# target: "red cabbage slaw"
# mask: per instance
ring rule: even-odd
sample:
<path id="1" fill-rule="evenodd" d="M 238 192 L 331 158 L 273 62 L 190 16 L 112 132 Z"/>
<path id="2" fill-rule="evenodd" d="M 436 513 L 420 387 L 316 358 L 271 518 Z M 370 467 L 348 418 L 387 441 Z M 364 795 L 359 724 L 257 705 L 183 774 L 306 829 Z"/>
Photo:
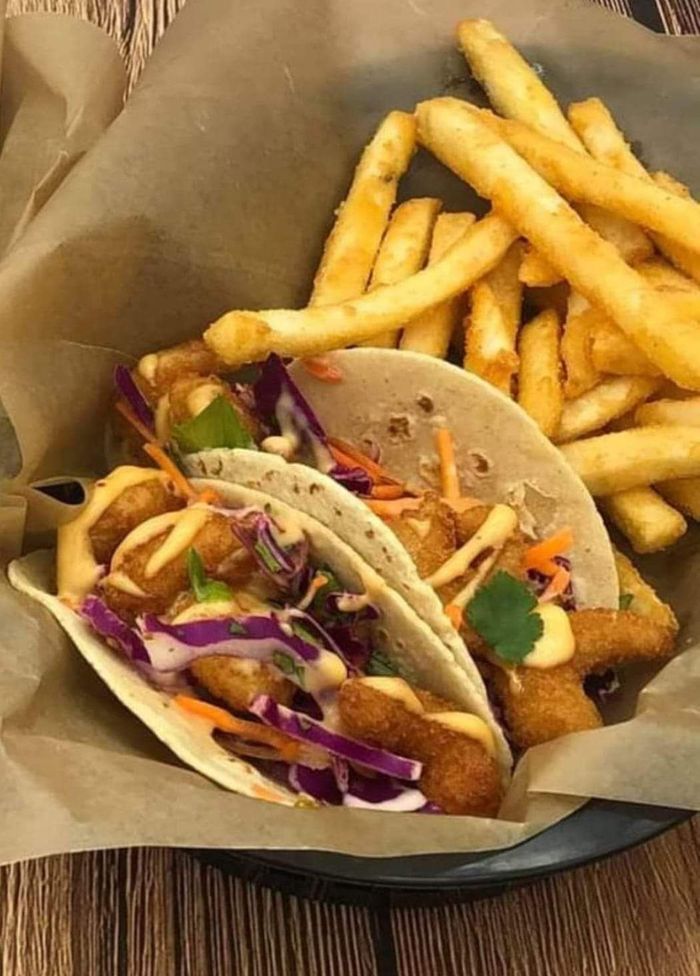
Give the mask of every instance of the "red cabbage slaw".
<path id="1" fill-rule="evenodd" d="M 129 369 L 123 365 L 117 365 L 114 370 L 114 383 L 120 394 L 130 407 L 138 419 L 152 433 L 155 429 L 154 414 L 148 402 L 136 384 Z"/>
<path id="2" fill-rule="evenodd" d="M 301 446 L 310 451 L 318 468 L 355 494 L 369 495 L 372 488 L 372 479 L 363 469 L 334 462 L 327 435 L 312 408 L 290 376 L 281 358 L 275 354 L 271 354 L 262 366 L 260 375 L 253 387 L 256 408 L 264 421 L 275 421 L 279 430 L 292 429 Z"/>

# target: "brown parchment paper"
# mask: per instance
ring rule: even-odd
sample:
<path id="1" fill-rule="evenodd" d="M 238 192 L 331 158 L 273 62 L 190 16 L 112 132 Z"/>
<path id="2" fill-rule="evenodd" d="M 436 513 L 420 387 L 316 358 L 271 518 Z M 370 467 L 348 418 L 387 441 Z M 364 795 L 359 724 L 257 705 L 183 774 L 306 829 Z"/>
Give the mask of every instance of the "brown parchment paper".
<path id="1" fill-rule="evenodd" d="M 700 167 L 691 133 L 700 109 L 700 44 L 658 37 L 591 5 L 536 0 L 518 5 L 503 0 L 303 0 L 190 0 L 157 50 L 124 110 L 38 213 L 0 264 L 0 393 L 16 434 L 13 479 L 5 487 L 32 503 L 32 479 L 95 472 L 101 449 L 112 362 L 189 337 L 228 308 L 303 304 L 334 208 L 342 197 L 359 150 L 385 112 L 443 92 L 471 95 L 474 90 L 452 34 L 458 18 L 489 16 L 544 70 L 548 82 L 564 102 L 596 93 L 606 100 L 653 167 L 666 167 L 700 192 Z M 499 820 L 412 816 L 410 822 L 389 814 L 339 810 L 292 811 L 227 794 L 173 761 L 150 734 L 120 708 L 89 671 L 47 614 L 0 582 L 0 784 L 0 861 L 106 845 L 157 844 L 235 847 L 311 847 L 371 856 L 488 849 L 514 844 L 564 816 L 590 796 L 700 808 L 700 612 L 695 593 L 700 550 L 695 532 L 671 553 L 643 565 L 683 618 L 686 651 L 647 685 L 637 702 L 633 692 L 648 676 L 627 682 L 618 724 L 531 750 L 520 763 Z M 472 201 L 468 190 L 420 154 L 401 194 L 439 194 L 455 209 Z M 32 514 L 33 544 L 57 512 Z M 0 457 L 12 460 L 7 430 Z"/>

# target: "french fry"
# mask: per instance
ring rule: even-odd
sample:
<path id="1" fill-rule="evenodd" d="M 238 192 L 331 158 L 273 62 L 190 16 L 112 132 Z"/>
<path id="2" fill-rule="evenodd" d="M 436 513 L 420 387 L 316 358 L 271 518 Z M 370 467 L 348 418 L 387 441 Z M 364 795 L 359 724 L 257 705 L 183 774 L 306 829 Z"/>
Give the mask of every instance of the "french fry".
<path id="1" fill-rule="evenodd" d="M 687 399 L 661 399 L 637 407 L 635 414 L 635 420 L 638 425 L 643 426 L 675 425 L 690 426 L 700 426 L 700 397 L 692 397 Z"/>
<path id="2" fill-rule="evenodd" d="M 700 293 L 700 286 L 694 280 L 677 270 L 667 262 L 658 258 L 652 258 L 639 264 L 637 269 L 642 276 L 659 291 L 675 299 L 686 299 L 689 295 L 697 297 Z"/>
<path id="3" fill-rule="evenodd" d="M 552 287 L 562 280 L 561 275 L 534 249 L 528 245 L 525 249 L 519 272 L 520 281 L 529 287 Z"/>
<path id="4" fill-rule="evenodd" d="M 467 103 L 450 98 L 441 98 L 420 104 L 416 111 L 420 142 L 482 195 L 492 200 L 497 211 L 510 220 L 520 233 L 533 243 L 573 286 L 593 304 L 603 309 L 662 371 L 681 386 L 700 389 L 700 323 L 677 315 L 638 273 L 623 261 L 616 250 L 591 230 L 562 198 L 483 119 L 483 113 Z M 576 153 L 535 133 L 537 137 L 579 163 L 583 159 Z M 627 179 L 650 193 L 653 187 L 613 171 L 616 185 Z M 583 168 L 601 165 L 586 159 Z"/>
<path id="5" fill-rule="evenodd" d="M 593 365 L 600 373 L 627 376 L 642 376 L 657 377 L 661 375 L 660 371 L 625 335 L 611 320 L 601 314 L 591 327 L 591 357 Z"/>
<path id="6" fill-rule="evenodd" d="M 601 378 L 593 363 L 591 353 L 591 326 L 598 319 L 598 314 L 581 295 L 573 291 L 569 297 L 565 324 L 561 342 L 561 354 L 565 369 L 564 394 L 567 399 L 572 399 L 581 395 L 596 385 Z"/>
<path id="7" fill-rule="evenodd" d="M 659 551 L 675 543 L 687 531 L 687 523 L 684 517 L 651 488 L 639 487 L 620 492 L 602 499 L 601 506 L 603 510 L 630 542 L 635 552 L 642 554 Z"/>
<path id="8" fill-rule="evenodd" d="M 546 435 L 551 437 L 558 430 L 563 404 L 563 396 L 559 355 L 559 321 L 555 312 L 548 310 L 541 313 L 522 328 L 518 346 L 520 361 L 518 403 L 532 418 Z"/>
<path id="9" fill-rule="evenodd" d="M 678 632 L 679 627 L 678 622 L 670 606 L 662 601 L 651 586 L 644 580 L 630 560 L 620 550 L 613 548 L 621 596 L 631 597 L 630 609 Z"/>
<path id="10" fill-rule="evenodd" d="M 550 138 L 585 156 L 586 147 L 564 114 L 553 96 L 530 65 L 498 30 L 487 20 L 466 20 L 457 26 L 458 40 L 474 75 L 485 89 L 491 102 L 500 114 L 530 126 Z M 584 204 L 578 209 L 582 217 L 598 234 L 618 248 L 624 260 L 631 264 L 653 254 L 653 245 L 642 229 L 624 218 L 589 204 Z M 535 250 L 524 262 L 521 281 L 530 286 L 547 287 L 561 280 L 561 275 Z"/>
<path id="11" fill-rule="evenodd" d="M 462 316 L 462 303 L 458 297 L 431 308 L 405 326 L 399 342 L 400 348 L 442 358 L 447 354 L 451 337 Z M 429 265 L 436 263 L 476 220 L 472 213 L 440 213 L 434 227 L 428 260 Z"/>
<path id="12" fill-rule="evenodd" d="M 655 485 L 656 490 L 673 506 L 696 521 L 700 521 L 700 478 L 686 478 L 660 482 Z"/>
<path id="13" fill-rule="evenodd" d="M 476 110 L 547 182 L 569 200 L 593 204 L 666 236 L 671 240 L 693 250 L 700 250 L 700 205 L 690 198 L 681 197 L 663 190 L 653 182 L 630 176 L 577 152 L 518 121 L 500 118 L 485 110 Z"/>
<path id="14" fill-rule="evenodd" d="M 518 369 L 518 358 L 516 350 L 516 339 L 520 323 L 522 295 L 522 285 L 518 278 L 521 250 L 521 245 L 517 241 L 510 249 L 497 267 L 471 288 L 471 310 L 468 318 L 465 337 L 466 347 L 464 362 L 465 368 L 477 374 L 510 396 L 513 376 Z"/>
<path id="15" fill-rule="evenodd" d="M 402 203 L 394 210 L 377 255 L 370 279 L 369 288 L 394 284 L 407 278 L 424 267 L 427 258 L 435 222 L 441 207 L 441 201 L 433 198 L 416 198 Z M 391 348 L 397 346 L 399 331 L 393 330 L 382 334 L 363 344 Z"/>
<path id="16" fill-rule="evenodd" d="M 490 214 L 470 227 L 439 261 L 398 284 L 380 287 L 357 298 L 337 305 L 296 310 L 236 311 L 227 313 L 209 327 L 204 334 L 205 343 L 227 364 L 234 365 L 263 360 L 272 352 L 292 356 L 315 355 L 370 339 L 387 330 L 400 327 L 433 306 L 463 293 L 477 280 L 496 266 L 518 235 L 508 222 L 497 214 Z"/>
<path id="17" fill-rule="evenodd" d="M 658 174 L 653 178 L 634 154 L 605 104 L 597 98 L 590 98 L 585 101 L 569 105 L 568 118 L 573 128 L 593 158 L 631 176 L 648 181 L 654 180 L 659 187 L 678 196 L 689 196 L 688 189 L 665 174 Z M 690 250 L 663 235 L 655 234 L 653 238 L 658 248 L 671 262 L 696 280 L 700 280 L 700 254 Z"/>
<path id="18" fill-rule="evenodd" d="M 393 111 L 386 116 L 362 154 L 346 199 L 340 206 L 335 224 L 326 242 L 309 301 L 310 305 L 333 305 L 356 297 L 364 293 L 396 196 L 398 181 L 408 167 L 415 150 L 415 123 L 413 117 L 405 112 Z"/>
<path id="19" fill-rule="evenodd" d="M 473 74 L 485 90 L 492 104 L 498 112 L 507 117 L 524 121 L 577 152 L 584 152 L 583 146 L 553 96 L 530 65 L 490 21 L 481 19 L 463 21 L 457 25 L 458 43 L 466 58 Z"/>
<path id="20" fill-rule="evenodd" d="M 626 219 L 592 204 L 581 203 L 575 208 L 583 220 L 605 240 L 612 244 L 616 248 L 623 260 L 630 264 L 636 264 L 650 257 L 654 252 L 654 247 L 651 240 L 640 227 Z"/>
<path id="21" fill-rule="evenodd" d="M 559 427 L 555 432 L 553 439 L 560 443 L 578 439 L 588 434 L 601 429 L 614 419 L 621 416 L 651 396 L 659 386 L 659 381 L 653 378 L 641 376 L 620 376 L 603 380 L 600 384 L 575 399 L 566 402 L 562 411 Z"/>
<path id="22" fill-rule="evenodd" d="M 565 458 L 577 472 L 593 495 L 604 496 L 632 488 L 680 478 L 700 477 L 700 428 L 684 426 L 646 426 L 592 437 L 562 445 L 560 449 Z"/>

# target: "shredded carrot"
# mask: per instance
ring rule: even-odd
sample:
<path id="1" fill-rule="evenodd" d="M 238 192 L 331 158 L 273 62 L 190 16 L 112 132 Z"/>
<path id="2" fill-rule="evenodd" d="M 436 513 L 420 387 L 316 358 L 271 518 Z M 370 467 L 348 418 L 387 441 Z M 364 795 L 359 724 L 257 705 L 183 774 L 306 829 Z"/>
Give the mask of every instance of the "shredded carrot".
<path id="1" fill-rule="evenodd" d="M 197 499 L 200 503 L 216 505 L 222 504 L 222 498 L 215 490 L 209 488 L 205 489 L 197 495 Z"/>
<path id="2" fill-rule="evenodd" d="M 555 574 L 545 590 L 540 597 L 539 602 L 544 603 L 552 601 L 563 594 L 566 590 L 569 584 L 571 577 L 570 571 L 565 567 L 559 566 Z"/>
<path id="3" fill-rule="evenodd" d="M 454 443 L 451 433 L 447 428 L 437 428 L 436 433 L 436 444 L 440 465 L 440 473 L 442 493 L 446 500 L 459 499 L 461 495 L 455 458 Z"/>
<path id="4" fill-rule="evenodd" d="M 551 536 L 527 549 L 523 558 L 523 565 L 525 569 L 541 569 L 542 565 L 551 561 L 555 557 L 563 554 L 573 546 L 573 533 L 570 527 L 566 527 Z"/>
<path id="5" fill-rule="evenodd" d="M 286 761 L 292 761 L 298 757 L 300 748 L 298 743 L 275 729 L 253 722 L 237 718 L 224 709 L 187 695 L 177 694 L 174 698 L 175 703 L 188 712 L 206 720 L 219 730 L 233 734 L 250 741 L 256 741 L 273 746 Z"/>
<path id="6" fill-rule="evenodd" d="M 155 436 L 139 419 L 128 404 L 120 399 L 115 404 L 115 408 L 141 436 L 145 442 L 150 443 L 157 444 L 158 442 Z"/>
<path id="7" fill-rule="evenodd" d="M 317 573 L 311 581 L 303 597 L 297 605 L 298 609 L 305 610 L 312 602 L 317 592 L 325 586 L 329 582 L 328 577 L 321 573 Z"/>
<path id="8" fill-rule="evenodd" d="M 382 518 L 390 518 L 399 516 L 405 511 L 413 511 L 417 510 L 421 507 L 422 503 L 421 499 L 413 497 L 404 497 L 390 500 L 370 498 L 364 500 L 368 507 L 377 515 Z"/>
<path id="9" fill-rule="evenodd" d="M 376 484 L 372 486 L 370 494 L 373 499 L 380 499 L 391 500 L 398 499 L 404 496 L 404 489 L 402 485 L 396 484 Z"/>
<path id="10" fill-rule="evenodd" d="M 536 570 L 546 576 L 554 577 L 560 568 L 559 564 L 552 560 L 546 560 L 537 564 Z"/>
<path id="11" fill-rule="evenodd" d="M 177 491 L 185 497 L 192 501 L 198 500 L 199 496 L 187 479 L 177 467 L 160 445 L 153 443 L 147 443 L 142 446 L 145 452 L 170 478 Z"/>
<path id="12" fill-rule="evenodd" d="M 402 483 L 380 465 L 360 451 L 355 446 L 344 440 L 338 438 L 330 437 L 328 440 L 333 457 L 340 463 L 357 466 L 361 468 L 374 479 L 383 482 L 394 484 Z"/>
<path id="13" fill-rule="evenodd" d="M 461 608 L 454 604 L 448 604 L 443 608 L 446 614 L 457 631 L 461 627 L 463 618 L 463 613 Z"/>
<path id="14" fill-rule="evenodd" d="M 305 358 L 301 360 L 301 364 L 306 371 L 320 381 L 334 384 L 342 381 L 342 373 L 340 369 L 331 363 L 323 356 Z"/>

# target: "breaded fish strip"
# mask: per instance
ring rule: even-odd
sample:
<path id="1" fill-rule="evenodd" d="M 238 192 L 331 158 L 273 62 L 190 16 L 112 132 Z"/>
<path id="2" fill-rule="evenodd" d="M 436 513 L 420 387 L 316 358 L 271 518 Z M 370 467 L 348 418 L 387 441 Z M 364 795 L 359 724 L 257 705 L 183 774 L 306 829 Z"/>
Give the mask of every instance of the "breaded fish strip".
<path id="1" fill-rule="evenodd" d="M 98 563 L 108 564 L 114 552 L 123 539 L 135 528 L 143 522 L 157 515 L 184 507 L 185 501 L 175 493 L 170 482 L 163 478 L 150 478 L 142 483 L 128 487 L 105 511 L 90 530 L 89 534 L 94 556 Z"/>
<path id="2" fill-rule="evenodd" d="M 219 359 L 204 343 L 202 339 L 193 339 L 164 350 L 142 357 L 134 372 L 134 379 L 147 397 L 154 405 L 160 396 L 166 393 L 175 380 L 186 375 L 196 375 L 203 376 L 220 372 L 226 369 Z"/>
<path id="3" fill-rule="evenodd" d="M 168 532 L 164 532 L 146 542 L 127 551 L 121 557 L 117 554 L 118 564 L 110 567 L 111 571 L 117 570 L 141 590 L 141 594 L 129 592 L 122 587 L 114 586 L 107 575 L 103 588 L 104 599 L 115 612 L 126 619 L 141 613 L 165 613 L 171 606 L 178 595 L 189 587 L 186 551 L 181 552 L 153 576 L 147 577 L 145 571 L 150 558 L 160 547 L 167 537 Z M 231 530 L 229 520 L 219 513 L 211 513 L 207 521 L 191 543 L 201 558 L 206 574 L 216 578 L 225 578 L 225 574 L 219 572 L 220 568 L 231 562 L 231 555 L 240 549 L 240 544 Z"/>
<path id="4" fill-rule="evenodd" d="M 585 693 L 582 683 L 587 675 L 636 661 L 660 661 L 672 657 L 674 650 L 674 629 L 632 612 L 603 609 L 585 609 L 568 613 L 576 644 L 576 650 L 570 662 L 547 670 L 519 667 L 507 671 L 490 663 L 485 664 L 487 675 L 502 706 L 510 740 L 514 745 L 524 749 L 569 733 L 600 727 L 603 723 L 596 705 Z M 483 654 L 483 647 L 472 644 L 471 649 Z"/>
<path id="5" fill-rule="evenodd" d="M 254 697 L 262 694 L 271 696 L 276 702 L 285 705 L 290 705 L 296 686 L 266 664 L 254 661 L 244 661 L 221 655 L 216 655 L 195 660 L 190 668 L 196 679 L 209 693 L 223 701 L 235 711 L 245 711 Z"/>
<path id="6" fill-rule="evenodd" d="M 476 739 L 407 709 L 402 702 L 356 679 L 348 679 L 339 691 L 338 704 L 342 727 L 347 734 L 422 762 L 424 767 L 419 786 L 428 799 L 434 802 L 446 813 L 479 816 L 496 816 L 502 796 L 501 772 L 497 762 Z M 433 695 L 413 689 L 427 713 L 456 711 L 452 704 Z"/>
<path id="7" fill-rule="evenodd" d="M 453 554 L 457 547 L 455 517 L 453 511 L 433 493 L 427 493 L 421 501 L 420 509 L 405 512 L 395 518 L 388 519 L 386 523 L 392 530 L 406 549 L 414 562 L 421 578 L 429 576 Z"/>

